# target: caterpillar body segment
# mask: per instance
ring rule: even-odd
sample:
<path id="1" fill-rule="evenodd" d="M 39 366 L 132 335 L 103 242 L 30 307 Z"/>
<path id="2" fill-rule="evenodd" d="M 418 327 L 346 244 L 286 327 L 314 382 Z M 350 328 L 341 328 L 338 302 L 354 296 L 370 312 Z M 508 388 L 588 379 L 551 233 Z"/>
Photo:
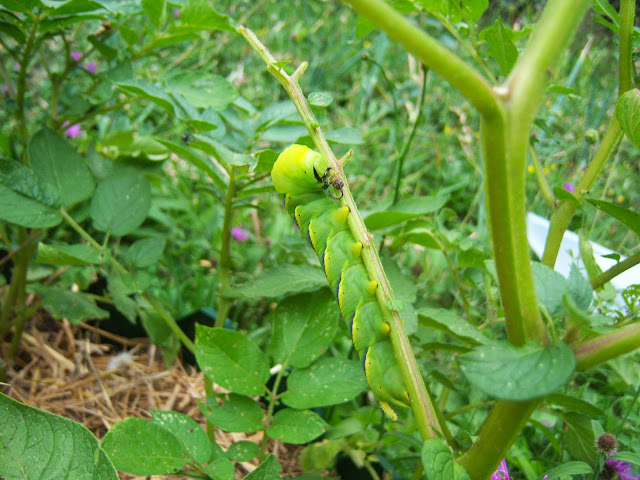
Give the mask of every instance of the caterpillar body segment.
<path id="1" fill-rule="evenodd" d="M 335 293 L 342 316 L 347 322 L 354 345 L 362 360 L 368 383 L 389 417 L 396 421 L 397 416 L 389 404 L 394 403 L 408 407 L 409 401 L 397 359 L 394 354 L 389 335 L 390 328 L 384 318 L 376 296 L 377 282 L 371 280 L 361 257 L 363 244 L 356 240 L 348 222 L 349 210 L 347 206 L 340 206 L 328 188 L 341 189 L 343 184 L 339 176 L 334 179 L 326 161 L 317 153 L 304 146 L 292 145 L 281 153 L 273 167 L 272 177 L 276 190 L 284 196 L 284 206 L 294 219 L 302 234 L 308 238 L 317 255 L 331 287 Z"/>

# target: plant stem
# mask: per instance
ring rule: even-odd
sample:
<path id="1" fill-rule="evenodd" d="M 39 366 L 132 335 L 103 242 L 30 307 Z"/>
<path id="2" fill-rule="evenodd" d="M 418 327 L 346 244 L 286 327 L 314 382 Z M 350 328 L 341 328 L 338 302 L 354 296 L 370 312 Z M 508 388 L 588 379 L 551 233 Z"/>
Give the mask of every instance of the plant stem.
<path id="1" fill-rule="evenodd" d="M 577 185 L 574 192 L 574 196 L 579 200 L 581 200 L 583 192 L 590 191 L 605 163 L 609 158 L 621 139 L 623 134 L 619 124 L 614 115 L 599 147 L 592 160 L 587 168 L 583 177 Z M 552 268 L 554 267 L 563 237 L 566 230 L 577 209 L 576 204 L 569 200 L 563 200 L 551 217 L 549 230 L 542 259 L 542 263 Z"/>
<path id="2" fill-rule="evenodd" d="M 382 0 L 343 0 L 354 8 L 358 13 L 383 30 L 394 40 L 401 44 L 411 53 L 421 60 L 424 65 L 442 76 L 465 96 L 483 116 L 490 117 L 499 116 L 501 109 L 496 97 L 489 83 L 474 69 L 469 66 L 456 55 L 406 19 L 391 6 Z"/>
<path id="3" fill-rule="evenodd" d="M 621 0 L 620 4 L 619 49 L 619 95 L 621 95 L 633 87 L 632 43 L 632 38 L 635 10 L 635 0 Z"/>
<path id="4" fill-rule="evenodd" d="M 344 173 L 342 162 L 338 162 L 330 148 L 297 83 L 299 77 L 308 66 L 305 61 L 293 75 L 289 75 L 281 68 L 276 66 L 276 60 L 267 49 L 250 30 L 240 26 L 238 30 L 267 65 L 269 71 L 283 86 L 292 100 L 304 122 L 317 148 L 328 162 L 329 166 L 339 172 L 344 182 L 343 195 L 340 202 L 349 208 L 348 222 L 354 237 L 363 244 L 362 258 L 371 279 L 377 281 L 376 296 L 385 320 L 390 324 L 390 335 L 395 354 L 398 359 L 404 382 L 407 389 L 419 432 L 423 439 L 435 437 L 439 431 L 448 436 L 445 423 L 440 421 L 442 415 L 437 410 L 432 399 L 427 391 L 401 320 L 397 310 L 390 310 L 388 306 L 393 304 L 391 289 L 372 241 L 371 235 L 366 228 L 351 194 Z"/>
<path id="5" fill-rule="evenodd" d="M 618 263 L 606 271 L 600 274 L 591 280 L 591 285 L 594 290 L 599 288 L 620 274 L 640 263 L 640 252 L 639 252 Z"/>
<path id="6" fill-rule="evenodd" d="M 640 324 L 635 323 L 582 341 L 571 346 L 574 352 L 576 359 L 576 369 L 580 370 L 584 370 L 612 359 L 619 356 L 637 349 L 640 344 Z"/>
<path id="7" fill-rule="evenodd" d="M 529 146 L 529 154 L 531 158 L 534 169 L 540 190 L 540 192 L 545 200 L 548 206 L 553 210 L 556 206 L 556 200 L 544 173 L 544 170 L 541 164 L 533 146 Z"/>
<path id="8" fill-rule="evenodd" d="M 218 289 L 217 293 L 218 301 L 218 309 L 214 327 L 223 327 L 231 305 L 231 299 L 222 295 L 221 292 L 229 287 L 230 283 L 229 273 L 230 267 L 231 226 L 233 217 L 233 203 L 235 192 L 235 176 L 234 167 L 230 165 L 228 187 L 226 195 L 224 219 L 223 223 L 222 240 L 219 266 L 218 273 Z"/>
<path id="9" fill-rule="evenodd" d="M 176 321 L 163 305 L 154 297 L 146 292 L 139 292 L 142 297 L 149 303 L 154 310 L 165 322 L 172 331 L 181 341 L 184 346 L 193 354 L 195 350 L 194 345 L 190 338 L 186 335 L 178 325 Z M 102 252 L 104 250 L 102 246 L 72 218 L 64 208 L 60 208 L 60 213 L 67 223 L 90 245 L 97 250 Z M 109 257 L 109 264 L 117 271 L 122 274 L 128 275 L 129 273 L 119 262 L 112 257 Z"/>
<path id="10" fill-rule="evenodd" d="M 41 18 L 36 15 L 33 19 L 33 24 L 28 36 L 27 41 L 20 64 L 16 88 L 17 115 L 18 125 L 21 137 L 26 141 L 28 138 L 28 131 L 26 123 L 25 110 L 26 75 L 27 68 L 30 61 L 33 57 L 32 50 L 36 40 L 38 27 Z M 26 160 L 27 156 L 25 147 L 24 159 Z"/>
<path id="11" fill-rule="evenodd" d="M 18 301 L 26 285 L 26 276 L 31 259 L 32 249 L 28 248 L 16 254 L 15 257 L 11 283 L 5 294 L 2 304 L 2 311 L 0 314 L 0 339 L 4 339 L 11 326 L 10 318 L 12 313 L 17 313 L 19 309 L 18 306 Z M 25 241 L 27 235 L 25 227 L 18 227 L 18 240 L 22 245 Z"/>

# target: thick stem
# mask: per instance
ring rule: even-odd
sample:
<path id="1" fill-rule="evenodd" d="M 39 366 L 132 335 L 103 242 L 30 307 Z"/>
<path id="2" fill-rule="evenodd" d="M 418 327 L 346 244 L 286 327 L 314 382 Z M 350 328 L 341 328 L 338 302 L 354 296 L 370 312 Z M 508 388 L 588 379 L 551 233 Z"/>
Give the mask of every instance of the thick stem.
<path id="1" fill-rule="evenodd" d="M 581 370 L 585 370 L 594 366 L 600 364 L 636 349 L 640 346 L 640 325 L 638 323 L 619 328 L 614 331 L 592 337 L 575 344 L 571 346 L 574 352 L 576 359 L 576 369 Z"/>
<path id="2" fill-rule="evenodd" d="M 26 284 L 26 277 L 31 258 L 32 249 L 26 249 L 19 252 L 15 255 L 14 265 L 11 283 L 3 298 L 2 307 L 2 311 L 0 314 L 0 339 L 4 339 L 11 326 L 10 318 L 13 313 L 17 313 L 19 309 L 18 300 L 21 296 L 21 292 L 24 292 Z M 18 227 L 18 234 L 20 243 L 24 243 L 27 236 L 25 227 Z"/>
<path id="3" fill-rule="evenodd" d="M 372 241 L 371 235 L 366 228 L 351 194 L 344 173 L 342 162 L 338 162 L 330 148 L 296 81 L 306 68 L 307 64 L 303 63 L 291 77 L 281 68 L 276 66 L 276 60 L 267 49 L 250 30 L 239 26 L 239 31 L 268 66 L 268 70 L 283 86 L 292 100 L 304 122 L 316 146 L 332 168 L 339 172 L 344 182 L 343 195 L 340 201 L 349 208 L 348 222 L 354 237 L 363 244 L 362 258 L 370 277 L 378 283 L 376 295 L 385 320 L 389 323 L 391 340 L 409 396 L 411 407 L 415 417 L 418 430 L 423 439 L 434 437 L 441 431 L 448 437 L 445 423 L 440 421 L 441 415 L 437 410 L 432 399 L 427 391 L 421 374 L 398 312 L 390 309 L 388 305 L 393 305 L 393 294 Z"/>
<path id="4" fill-rule="evenodd" d="M 229 170 L 229 180 L 225 203 L 225 211 L 223 225 L 221 249 L 220 259 L 218 273 L 218 309 L 214 327 L 223 327 L 231 305 L 231 300 L 219 293 L 229 287 L 230 283 L 229 273 L 230 269 L 230 259 L 231 227 L 233 216 L 233 203 L 235 192 L 235 179 L 233 167 L 232 165 Z"/>
<path id="5" fill-rule="evenodd" d="M 619 95 L 631 89 L 633 85 L 632 47 L 632 38 L 635 10 L 635 0 L 621 0 L 620 5 L 620 33 L 619 37 L 620 41 L 619 50 Z"/>
<path id="6" fill-rule="evenodd" d="M 617 276 L 636 265 L 640 264 L 640 252 L 635 253 L 635 254 L 620 262 L 591 280 L 591 285 L 594 290 L 599 288 Z"/>

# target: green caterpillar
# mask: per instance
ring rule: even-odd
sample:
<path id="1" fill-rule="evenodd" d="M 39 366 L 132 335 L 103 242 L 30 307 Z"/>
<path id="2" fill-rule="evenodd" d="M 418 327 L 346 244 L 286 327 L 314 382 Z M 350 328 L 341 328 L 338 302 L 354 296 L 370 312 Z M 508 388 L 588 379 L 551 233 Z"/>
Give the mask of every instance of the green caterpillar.
<path id="1" fill-rule="evenodd" d="M 284 205 L 314 249 L 337 299 L 341 313 L 348 325 L 354 345 L 362 360 L 369 385 L 389 417 L 396 421 L 397 416 L 388 402 L 408 406 L 409 400 L 389 336 L 389 325 L 385 321 L 375 295 L 377 283 L 371 280 L 361 258 L 362 243 L 356 241 L 348 223 L 349 208 L 345 206 L 336 206 L 335 197 L 325 194 L 329 187 L 340 189 L 343 184 L 339 178 L 332 176 L 326 160 L 318 153 L 303 145 L 292 145 L 282 152 L 273 166 L 272 179 L 277 192 L 284 195 Z"/>

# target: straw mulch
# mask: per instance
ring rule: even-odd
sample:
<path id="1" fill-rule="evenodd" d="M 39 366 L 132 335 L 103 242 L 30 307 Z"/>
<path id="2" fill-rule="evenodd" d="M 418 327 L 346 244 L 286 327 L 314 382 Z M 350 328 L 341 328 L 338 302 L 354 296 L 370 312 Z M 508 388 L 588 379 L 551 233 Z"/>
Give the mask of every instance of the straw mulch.
<path id="1" fill-rule="evenodd" d="M 24 334 L 20 350 L 14 364 L 8 371 L 8 386 L 0 386 L 0 391 L 24 403 L 74 420 L 84 425 L 100 439 L 114 423 L 132 416 L 150 419 L 149 409 L 170 410 L 186 414 L 204 426 L 205 422 L 196 399 L 204 399 L 203 374 L 191 366 L 183 366 L 178 359 L 168 370 L 163 361 L 161 353 L 147 338 L 130 339 L 117 336 L 88 324 L 72 325 L 65 321 L 58 323 L 43 313 L 37 314 Z M 300 448 L 276 443 L 270 445 L 270 451 L 275 454 L 283 467 L 283 474 L 294 475 L 300 472 L 296 459 Z M 262 434 L 241 434 L 216 431 L 216 441 L 224 449 L 238 440 L 262 442 Z M 255 461 L 236 464 L 236 478 L 240 479 L 257 467 Z M 177 479 L 173 476 L 138 477 L 121 473 L 120 479 Z M 6 358 L 8 344 L 0 344 L 1 357 Z"/>

